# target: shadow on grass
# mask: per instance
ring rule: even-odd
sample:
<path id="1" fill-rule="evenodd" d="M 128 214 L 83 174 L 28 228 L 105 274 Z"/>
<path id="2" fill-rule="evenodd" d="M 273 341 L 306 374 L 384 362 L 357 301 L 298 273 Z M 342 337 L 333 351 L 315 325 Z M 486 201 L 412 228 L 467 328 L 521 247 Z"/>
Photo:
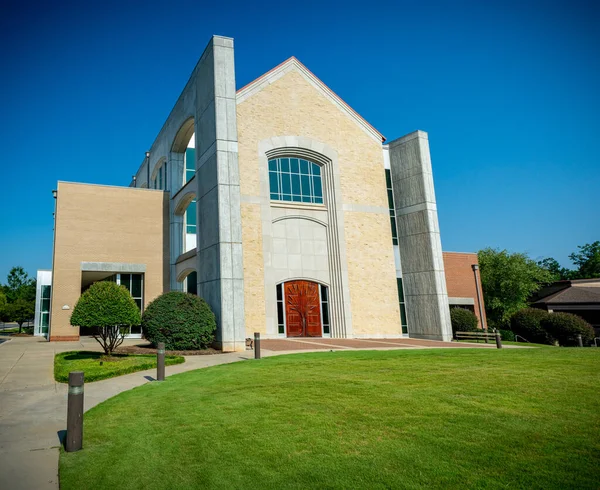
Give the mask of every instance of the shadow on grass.
<path id="1" fill-rule="evenodd" d="M 108 361 L 113 360 L 118 360 L 126 358 L 131 356 L 124 354 L 118 354 L 114 353 L 108 358 L 103 352 L 83 351 L 76 351 L 63 356 L 62 358 L 67 361 L 88 360 Z"/>

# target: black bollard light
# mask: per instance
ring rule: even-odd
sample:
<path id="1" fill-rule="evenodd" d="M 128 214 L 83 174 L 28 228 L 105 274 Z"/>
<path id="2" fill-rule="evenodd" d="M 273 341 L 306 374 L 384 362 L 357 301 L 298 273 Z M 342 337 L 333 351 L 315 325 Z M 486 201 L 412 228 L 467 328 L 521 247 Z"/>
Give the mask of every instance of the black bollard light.
<path id="1" fill-rule="evenodd" d="M 255 359 L 259 359 L 261 358 L 260 345 L 260 333 L 256 332 L 254 334 L 254 349 Z"/>
<path id="2" fill-rule="evenodd" d="M 80 371 L 69 372 L 68 393 L 67 420 L 67 431 L 65 443 L 65 451 L 72 452 L 82 449 L 83 429 L 84 390 L 84 372 Z"/>
<path id="3" fill-rule="evenodd" d="M 580 334 L 577 335 L 578 345 L 579 347 L 583 347 L 582 335 Z"/>
<path id="4" fill-rule="evenodd" d="M 499 331 L 497 329 L 495 334 L 496 336 L 496 345 L 498 349 L 501 349 L 503 347 L 502 344 L 501 335 Z"/>
<path id="5" fill-rule="evenodd" d="M 165 342 L 159 342 L 157 346 L 157 381 L 164 381 L 165 377 Z"/>

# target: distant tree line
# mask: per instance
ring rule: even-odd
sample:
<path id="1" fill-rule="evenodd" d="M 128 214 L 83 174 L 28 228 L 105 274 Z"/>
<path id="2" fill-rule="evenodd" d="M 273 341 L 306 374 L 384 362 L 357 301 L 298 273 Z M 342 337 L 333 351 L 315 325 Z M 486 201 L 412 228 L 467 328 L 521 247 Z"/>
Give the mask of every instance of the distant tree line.
<path id="1" fill-rule="evenodd" d="M 0 320 L 3 322 L 16 322 L 19 326 L 19 333 L 21 333 L 23 324 L 33 319 L 35 311 L 36 285 L 36 279 L 30 278 L 22 267 L 18 266 L 12 268 L 8 274 L 7 279 L 7 284 L 0 286 Z"/>
<path id="2" fill-rule="evenodd" d="M 574 279 L 600 278 L 600 241 L 596 241 L 590 244 L 579 246 L 577 251 L 568 256 L 577 268 L 569 269 L 562 267 L 554 258 L 547 258 L 537 261 L 533 260 L 525 253 L 511 253 L 506 250 L 487 248 L 478 251 L 478 257 L 487 319 L 490 328 L 507 329 L 512 316 L 518 311 L 528 306 L 528 301 L 534 293 L 546 285 L 559 280 Z"/>

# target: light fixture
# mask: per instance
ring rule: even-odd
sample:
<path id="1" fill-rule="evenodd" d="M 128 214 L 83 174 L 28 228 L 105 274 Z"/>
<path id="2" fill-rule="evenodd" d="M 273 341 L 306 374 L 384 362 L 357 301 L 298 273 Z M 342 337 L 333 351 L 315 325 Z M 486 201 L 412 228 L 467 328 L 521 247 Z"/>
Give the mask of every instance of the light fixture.
<path id="1" fill-rule="evenodd" d="M 58 198 L 57 197 L 57 190 L 52 190 L 52 194 L 54 199 Z"/>

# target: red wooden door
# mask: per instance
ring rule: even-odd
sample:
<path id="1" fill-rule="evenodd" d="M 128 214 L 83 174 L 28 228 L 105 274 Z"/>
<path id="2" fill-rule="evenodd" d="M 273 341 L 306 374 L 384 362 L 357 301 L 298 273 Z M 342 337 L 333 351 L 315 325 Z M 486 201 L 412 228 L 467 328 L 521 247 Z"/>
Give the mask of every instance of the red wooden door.
<path id="1" fill-rule="evenodd" d="M 288 337 L 322 337 L 322 329 L 320 309 L 319 286 L 316 282 L 298 280 L 284 283 L 284 290 L 286 310 L 286 325 Z"/>

